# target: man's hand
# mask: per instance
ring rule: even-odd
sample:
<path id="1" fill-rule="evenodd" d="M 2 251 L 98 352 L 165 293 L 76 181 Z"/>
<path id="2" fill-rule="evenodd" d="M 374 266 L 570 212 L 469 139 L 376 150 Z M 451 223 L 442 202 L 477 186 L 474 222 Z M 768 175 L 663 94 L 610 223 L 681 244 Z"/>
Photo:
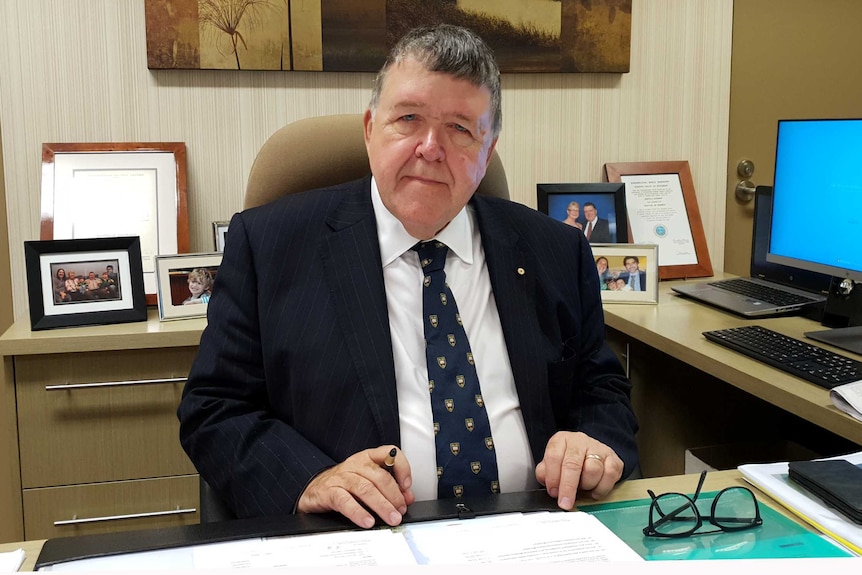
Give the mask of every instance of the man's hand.
<path id="1" fill-rule="evenodd" d="M 354 454 L 343 462 L 320 473 L 308 485 L 299 499 L 297 510 L 306 513 L 333 511 L 339 512 L 360 527 L 369 528 L 374 526 L 375 520 L 370 510 L 390 526 L 397 526 L 415 498 L 410 488 L 412 481 L 410 464 L 399 449 L 393 467 L 384 467 L 386 458 L 393 446 L 389 445 L 367 450 Z"/>
<path id="2" fill-rule="evenodd" d="M 543 459 L 536 467 L 536 479 L 544 485 L 551 496 L 557 498 L 559 507 L 565 510 L 571 510 L 579 490 L 589 492 L 594 499 L 599 499 L 607 495 L 621 477 L 625 465 L 610 447 L 580 432 L 556 432 L 548 442 Z"/>

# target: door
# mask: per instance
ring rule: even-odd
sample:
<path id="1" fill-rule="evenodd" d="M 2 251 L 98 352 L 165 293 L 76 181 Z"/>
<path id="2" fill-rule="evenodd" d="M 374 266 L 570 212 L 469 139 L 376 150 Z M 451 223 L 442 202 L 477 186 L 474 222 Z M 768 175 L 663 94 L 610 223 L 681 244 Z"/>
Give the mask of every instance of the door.
<path id="1" fill-rule="evenodd" d="M 784 118 L 815 118 L 862 117 L 862 32 L 862 1 L 853 0 L 735 0 L 733 18 L 725 248 L 725 271 L 746 276 L 749 270 L 752 230 L 753 202 L 742 202 L 734 196 L 738 180 L 737 165 L 743 159 L 751 160 L 756 168 L 750 179 L 755 185 L 772 185 L 777 121 Z M 814 162 L 821 162 L 823 170 L 835 169 L 826 158 L 810 158 Z"/>

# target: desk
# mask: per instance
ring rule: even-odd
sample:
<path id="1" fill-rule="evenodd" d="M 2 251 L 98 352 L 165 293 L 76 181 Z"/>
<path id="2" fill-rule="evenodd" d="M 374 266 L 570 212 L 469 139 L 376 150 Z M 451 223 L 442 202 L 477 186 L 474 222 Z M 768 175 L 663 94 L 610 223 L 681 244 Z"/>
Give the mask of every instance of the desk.
<path id="1" fill-rule="evenodd" d="M 661 476 L 681 473 L 685 448 L 728 442 L 792 437 L 798 419 L 812 423 L 848 442 L 834 441 L 827 436 L 816 451 L 850 452 L 862 445 L 862 423 L 836 409 L 831 403 L 826 390 L 706 340 L 701 332 L 756 323 L 798 339 L 805 339 L 803 332 L 822 329 L 819 323 L 798 316 L 755 320 L 745 319 L 675 295 L 671 288 L 678 280 L 659 283 L 659 305 L 605 304 L 604 308 L 609 340 L 628 367 L 633 386 L 633 400 L 641 425 L 639 441 L 644 476 Z M 824 345 L 828 349 L 852 357 L 850 353 Z M 716 279 L 733 276 L 718 273 Z"/>
<path id="2" fill-rule="evenodd" d="M 617 486 L 605 501 L 611 502 L 646 498 L 648 488 L 657 493 L 661 493 L 673 491 L 689 493 L 695 489 L 697 482 L 698 474 L 635 480 L 624 482 Z M 728 486 L 739 485 L 751 488 L 755 491 L 758 499 L 761 503 L 767 505 L 798 522 L 793 516 L 785 512 L 783 508 L 766 495 L 744 481 L 740 473 L 735 470 L 708 473 L 703 491 L 716 491 Z M 27 555 L 21 571 L 32 571 L 39 553 L 45 541 L 39 540 L 20 543 L 10 543 L 0 544 L 0 551 L 10 551 L 23 546 Z M 577 503 L 583 505 L 588 505 L 596 502 L 591 499 L 581 499 Z"/>
<path id="3" fill-rule="evenodd" d="M 22 509 L 22 499 L 31 498 L 23 507 L 58 510 L 73 489 L 43 489 L 71 485 L 81 486 L 80 510 L 64 509 L 66 516 L 122 515 L 165 509 L 187 510 L 197 506 L 197 476 L 178 444 L 175 411 L 183 384 L 173 383 L 155 398 L 142 391 L 112 392 L 102 404 L 89 407 L 103 412 L 101 431 L 83 425 L 77 430 L 91 435 L 70 436 L 67 428 L 50 427 L 61 420 L 66 425 L 76 425 L 66 404 L 55 403 L 53 413 L 47 410 L 43 383 L 67 371 L 69 365 L 82 366 L 59 383 L 186 376 L 206 319 L 160 322 L 153 309 L 147 322 L 31 332 L 27 318 L 19 319 L 0 339 L 4 368 L 0 375 L 0 509 L 8 510 L 0 519 L 0 542 L 43 538 L 113 529 L 100 522 L 52 533 L 54 516 Z M 647 478 L 683 474 L 685 448 L 757 439 L 769 440 L 803 435 L 823 445 L 823 455 L 862 450 L 862 424 L 831 406 L 827 391 L 705 340 L 700 332 L 753 323 L 672 294 L 670 281 L 660 282 L 659 305 L 610 303 L 604 306 L 609 341 L 628 366 L 633 385 L 633 402 L 642 428 L 638 435 L 642 471 Z M 801 316 L 761 320 L 756 322 L 797 338 L 820 325 Z M 153 418 L 133 428 L 133 434 L 116 434 L 122 414 L 143 403 Z M 129 521 L 145 527 L 197 522 L 195 513 L 180 516 L 123 520 L 115 529 L 130 529 Z M 112 465 L 99 464 L 100 458 L 82 464 L 72 455 L 95 443 L 112 457 Z M 143 478 L 172 483 L 175 494 L 170 501 L 158 502 Z M 157 458 L 128 457 L 143 445 L 152 444 L 155 436 L 161 440 Z M 111 488 L 139 488 L 139 507 L 131 508 L 128 494 L 111 492 Z M 61 454 L 48 468 L 39 465 L 45 452 Z M 829 433 L 825 438 L 812 437 L 811 426 Z M 60 499 L 35 501 L 54 492 Z M 60 438 L 76 442 L 65 448 Z M 55 401 L 68 392 L 53 392 Z M 28 417 L 25 412 L 39 414 L 39 420 Z M 161 467 L 154 467 L 148 460 L 155 459 Z M 92 500 L 82 497 L 98 491 Z M 25 381 L 28 373 L 39 376 Z"/>
<path id="4" fill-rule="evenodd" d="M 0 542 L 173 525 L 197 523 L 198 483 L 196 471 L 179 445 L 176 408 L 206 320 L 199 318 L 160 323 L 157 310 L 150 310 L 148 321 L 31 332 L 28 317 L 17 320 L 0 338 L 3 368 L 0 379 Z M 113 520 L 86 521 L 107 516 Z"/>

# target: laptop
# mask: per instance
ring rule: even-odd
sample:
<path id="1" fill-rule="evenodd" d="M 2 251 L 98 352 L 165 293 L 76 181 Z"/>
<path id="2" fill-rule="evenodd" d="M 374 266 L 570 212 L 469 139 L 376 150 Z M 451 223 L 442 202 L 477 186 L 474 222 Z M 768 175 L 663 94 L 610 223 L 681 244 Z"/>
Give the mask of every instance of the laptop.
<path id="1" fill-rule="evenodd" d="M 792 314 L 811 307 L 822 307 L 827 298 L 831 276 L 766 261 L 772 214 L 772 187 L 757 186 L 755 200 L 750 277 L 688 283 L 673 286 L 672 290 L 680 295 L 750 318 L 761 318 Z"/>

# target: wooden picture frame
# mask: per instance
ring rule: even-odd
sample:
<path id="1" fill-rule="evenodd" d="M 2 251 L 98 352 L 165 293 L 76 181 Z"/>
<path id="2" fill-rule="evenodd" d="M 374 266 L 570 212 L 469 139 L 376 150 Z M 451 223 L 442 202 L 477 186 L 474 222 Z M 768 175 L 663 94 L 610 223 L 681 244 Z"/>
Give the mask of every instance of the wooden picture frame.
<path id="1" fill-rule="evenodd" d="M 670 279 L 708 277 L 713 276 L 713 271 L 689 165 L 687 161 L 608 163 L 604 165 L 605 177 L 609 182 L 622 182 L 626 184 L 626 201 L 631 241 L 637 244 L 656 243 L 659 247 L 659 276 L 661 280 Z"/>
<path id="2" fill-rule="evenodd" d="M 597 214 L 596 223 L 604 219 L 607 224 L 601 233 L 589 238 L 591 243 L 626 243 L 630 242 L 625 194 L 625 183 L 537 183 L 537 209 L 553 218 L 567 223 L 568 210 L 572 203 L 577 203 L 578 216 L 575 225 L 585 232 L 588 223 L 585 217 L 585 204 L 593 204 Z"/>
<path id="3" fill-rule="evenodd" d="M 602 303 L 635 303 L 658 304 L 658 259 L 658 246 L 654 244 L 593 244 L 591 247 L 599 275 Z M 638 275 L 636 283 L 628 279 L 633 275 Z M 630 270 L 627 263 L 633 260 L 635 266 Z"/>
<path id="4" fill-rule="evenodd" d="M 215 278 L 223 257 L 223 253 L 199 253 L 156 256 L 156 265 L 158 280 L 158 300 L 159 316 L 161 321 L 206 316 L 209 299 Z M 196 282 L 196 291 L 191 291 L 191 280 Z"/>
<path id="5" fill-rule="evenodd" d="M 72 240 L 28 241 L 24 243 L 31 326 L 34 331 L 61 327 L 146 321 L 147 316 L 139 237 L 118 237 Z"/>
<path id="6" fill-rule="evenodd" d="M 225 247 L 226 237 L 230 221 L 216 221 L 212 223 L 213 227 L 214 245 L 214 250 L 217 252 L 223 252 Z"/>
<path id="7" fill-rule="evenodd" d="M 160 142 L 156 143 L 44 143 L 42 147 L 41 216 L 40 240 L 51 240 L 137 236 L 141 238 L 141 252 L 145 292 L 148 305 L 157 305 L 157 288 L 154 257 L 160 254 L 187 253 L 189 249 L 186 148 L 182 142 Z"/>

